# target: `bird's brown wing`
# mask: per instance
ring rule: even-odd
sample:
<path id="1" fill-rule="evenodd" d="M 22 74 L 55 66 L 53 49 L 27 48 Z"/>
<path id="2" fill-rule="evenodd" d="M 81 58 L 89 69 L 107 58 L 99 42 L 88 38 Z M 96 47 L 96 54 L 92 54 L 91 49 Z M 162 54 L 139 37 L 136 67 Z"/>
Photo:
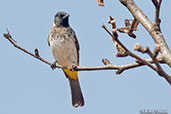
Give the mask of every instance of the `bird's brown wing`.
<path id="1" fill-rule="evenodd" d="M 79 64 L 79 51 L 80 49 L 77 37 L 75 33 L 71 27 L 67 27 L 67 33 L 68 37 L 69 37 L 74 41 L 76 48 L 77 52 L 77 56 L 78 60 L 77 59 L 78 66 Z"/>

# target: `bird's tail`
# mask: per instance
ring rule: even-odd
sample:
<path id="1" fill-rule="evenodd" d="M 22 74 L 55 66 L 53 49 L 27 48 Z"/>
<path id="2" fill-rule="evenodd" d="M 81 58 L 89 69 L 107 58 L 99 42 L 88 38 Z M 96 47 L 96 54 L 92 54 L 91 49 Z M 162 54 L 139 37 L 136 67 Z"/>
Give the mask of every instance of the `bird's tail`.
<path id="1" fill-rule="evenodd" d="M 82 106 L 84 105 L 84 100 L 80 86 L 79 81 L 77 75 L 78 74 L 77 71 L 71 71 L 67 69 L 63 69 L 64 72 L 69 81 L 71 90 L 72 101 L 72 105 L 75 107 Z M 74 77 L 76 78 L 73 78 Z"/>

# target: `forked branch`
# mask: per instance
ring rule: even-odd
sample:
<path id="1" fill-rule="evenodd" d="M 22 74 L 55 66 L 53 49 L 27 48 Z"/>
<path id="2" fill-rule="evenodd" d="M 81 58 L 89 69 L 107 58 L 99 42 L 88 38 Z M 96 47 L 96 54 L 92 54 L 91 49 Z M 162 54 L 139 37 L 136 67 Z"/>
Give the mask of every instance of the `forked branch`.
<path id="1" fill-rule="evenodd" d="M 159 27 L 157 24 L 153 24 L 148 18 L 142 11 L 135 3 L 133 0 L 120 0 L 121 3 L 132 13 L 133 17 L 135 17 L 144 27 L 149 33 L 156 44 L 160 45 L 160 52 L 163 57 L 163 59 L 167 65 L 169 65 L 171 68 L 171 52 L 169 48 Z M 161 0 L 152 0 L 156 7 L 157 4 L 157 11 L 156 9 L 157 15 L 155 17 L 155 22 L 158 23 L 159 19 L 159 13 L 161 2 Z"/>

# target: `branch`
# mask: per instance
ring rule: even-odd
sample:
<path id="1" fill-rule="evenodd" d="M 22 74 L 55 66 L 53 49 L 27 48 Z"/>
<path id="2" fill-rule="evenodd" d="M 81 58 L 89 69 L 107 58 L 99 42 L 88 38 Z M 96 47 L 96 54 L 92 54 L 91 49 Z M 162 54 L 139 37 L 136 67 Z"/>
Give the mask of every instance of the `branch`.
<path id="1" fill-rule="evenodd" d="M 5 34 L 4 33 L 4 37 L 9 40 L 9 41 L 13 46 L 26 53 L 32 56 L 33 57 L 37 58 L 38 59 L 47 64 L 51 65 L 51 63 L 40 57 L 38 53 L 38 49 L 35 49 L 35 54 L 34 54 L 19 46 L 15 43 L 17 41 L 13 40 L 13 39 L 8 30 L 7 28 L 7 32 L 9 33 Z"/>
<path id="2" fill-rule="evenodd" d="M 143 25 L 145 29 L 149 32 L 156 44 L 160 45 L 160 49 L 161 55 L 162 55 L 165 62 L 167 64 L 171 67 L 171 52 L 161 32 L 159 27 L 152 23 L 147 17 L 135 3 L 133 0 L 120 0 L 120 1 L 124 6 L 128 8 L 128 9 L 137 20 Z"/>
<path id="3" fill-rule="evenodd" d="M 139 61 L 140 61 L 144 64 L 148 66 L 154 70 L 157 71 L 157 67 L 156 69 L 152 64 L 147 61 L 146 61 L 135 54 L 133 53 L 122 44 L 119 40 L 117 36 L 119 35 L 112 35 L 108 29 L 107 29 L 105 25 L 102 25 L 102 29 L 103 27 L 105 31 L 111 36 L 113 41 L 118 43 L 126 52 L 128 55 L 138 60 Z M 115 32 L 115 34 L 116 34 L 116 33 Z"/>
<path id="4" fill-rule="evenodd" d="M 158 70 L 157 71 L 158 74 L 163 77 L 171 84 L 171 76 L 166 73 L 162 68 L 159 63 L 159 62 L 156 57 L 157 53 L 157 51 L 159 48 L 157 44 L 156 47 L 153 52 L 153 54 L 151 51 L 148 46 L 144 47 L 140 46 L 142 45 L 136 44 L 134 48 L 134 50 L 136 50 L 143 53 L 147 53 L 152 59 L 156 66 Z"/>
<path id="5" fill-rule="evenodd" d="M 155 17 L 154 24 L 158 26 L 159 28 L 160 26 L 160 17 L 159 19 L 160 8 L 162 0 L 157 1 L 159 0 L 152 0 L 153 3 L 156 9 L 155 10 Z"/>
<path id="6" fill-rule="evenodd" d="M 158 1 L 156 0 L 152 0 L 152 2 L 156 8 L 158 5 Z"/>
<path id="7" fill-rule="evenodd" d="M 163 77 L 168 76 L 166 77 L 170 76 L 166 73 L 165 72 L 160 65 L 157 59 L 156 60 L 156 56 L 155 58 L 154 56 L 150 49 L 149 48 L 148 46 L 147 51 L 147 52 L 150 56 L 154 62 L 156 66 L 158 69 L 158 74 L 161 76 L 165 76 Z"/>
<path id="8" fill-rule="evenodd" d="M 144 47 L 140 46 L 142 45 L 136 44 L 134 48 L 134 50 L 144 53 L 146 53 L 151 57 L 155 64 L 158 70 L 157 70 L 159 75 L 162 76 L 168 76 L 170 75 L 166 74 L 160 65 L 157 59 L 156 58 L 156 52 L 157 54 L 156 50 L 157 48 L 158 50 L 158 46 L 156 46 L 156 48 L 155 47 L 153 54 L 151 51 L 148 46 Z"/>
<path id="9" fill-rule="evenodd" d="M 112 31 L 113 33 L 112 35 L 108 29 L 107 29 L 105 25 L 102 25 L 102 29 L 103 27 L 104 29 L 112 38 L 113 42 L 118 44 L 120 46 L 125 50 L 125 54 L 126 53 L 130 56 L 134 58 L 141 63 L 146 65 L 148 66 L 155 71 L 161 76 L 165 78 L 169 83 L 171 86 L 171 76 L 164 72 L 164 71 L 159 64 L 159 63 L 155 56 L 157 55 L 153 55 L 149 49 L 148 47 L 142 48 L 144 47 L 139 46 L 138 50 L 137 48 L 138 46 L 136 45 L 134 49 L 135 50 L 136 50 L 140 51 L 144 53 L 148 53 L 154 62 L 156 64 L 157 68 L 154 66 L 149 62 L 145 60 L 133 53 L 128 49 L 119 41 L 117 33 L 115 30 L 115 29 L 114 27 Z M 155 52 L 154 50 L 154 54 L 157 54 L 156 50 Z M 120 71 L 119 71 L 115 73 L 120 73 Z"/>
<path id="10" fill-rule="evenodd" d="M 102 60 L 105 65 L 103 66 L 93 66 L 89 67 L 81 66 L 76 66 L 76 68 L 74 68 L 74 70 L 79 71 L 87 71 L 102 70 L 117 70 L 116 74 L 120 74 L 124 71 L 132 68 L 136 68 L 142 66 L 146 65 L 145 64 L 139 63 L 135 63 L 123 65 L 113 65 L 108 61 L 110 60 L 104 59 Z M 39 49 L 36 49 L 34 50 L 35 54 L 32 53 L 23 48 L 16 44 L 14 40 L 13 40 L 11 35 L 10 34 L 8 30 L 6 31 L 9 33 L 5 34 L 4 33 L 4 37 L 16 48 L 22 51 L 35 58 L 49 65 L 53 64 L 50 62 L 49 62 L 41 57 L 40 56 L 38 50 Z M 161 63 L 163 63 L 162 57 L 158 57 L 157 60 Z M 56 65 L 57 68 L 68 68 L 60 65 Z M 151 59 L 147 59 L 145 60 L 151 63 L 153 63 L 153 60 Z"/>

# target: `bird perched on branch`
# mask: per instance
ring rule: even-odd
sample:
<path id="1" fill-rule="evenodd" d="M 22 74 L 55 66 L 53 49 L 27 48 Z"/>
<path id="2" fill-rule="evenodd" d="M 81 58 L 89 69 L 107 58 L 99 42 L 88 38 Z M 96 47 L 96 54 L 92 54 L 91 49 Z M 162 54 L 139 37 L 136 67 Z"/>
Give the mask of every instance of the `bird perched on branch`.
<path id="1" fill-rule="evenodd" d="M 52 27 L 48 36 L 48 43 L 51 49 L 53 55 L 55 59 L 55 62 L 51 65 L 52 69 L 54 69 L 56 65 L 56 63 L 65 67 L 78 66 L 79 64 L 79 44 L 75 33 L 71 27 L 69 25 L 69 14 L 68 14 L 65 12 L 58 12 L 55 16 L 54 21 Z M 70 87 L 71 88 L 72 104 L 75 107 L 82 106 L 84 105 L 84 101 L 78 78 L 78 73 L 77 71 L 73 71 L 69 69 L 62 69 L 65 75 L 69 81 Z"/>

